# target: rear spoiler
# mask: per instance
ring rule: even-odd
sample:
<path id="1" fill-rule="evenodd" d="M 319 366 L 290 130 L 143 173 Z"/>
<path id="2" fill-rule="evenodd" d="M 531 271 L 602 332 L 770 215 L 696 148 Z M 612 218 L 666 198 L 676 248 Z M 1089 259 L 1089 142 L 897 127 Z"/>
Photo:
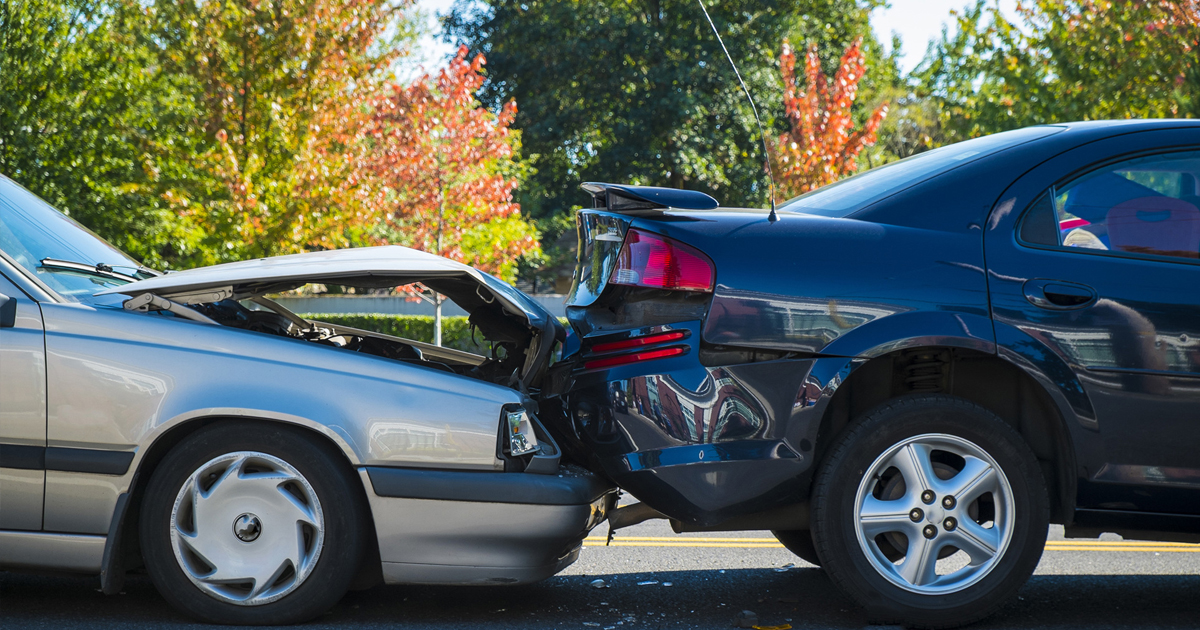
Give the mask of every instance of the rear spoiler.
<path id="1" fill-rule="evenodd" d="M 676 208 L 692 210 L 707 210 L 716 208 L 720 205 L 715 198 L 701 192 L 662 187 L 636 186 L 596 182 L 584 182 L 580 187 L 592 195 L 594 208 L 605 208 L 611 211 L 635 210 L 665 208 Z"/>

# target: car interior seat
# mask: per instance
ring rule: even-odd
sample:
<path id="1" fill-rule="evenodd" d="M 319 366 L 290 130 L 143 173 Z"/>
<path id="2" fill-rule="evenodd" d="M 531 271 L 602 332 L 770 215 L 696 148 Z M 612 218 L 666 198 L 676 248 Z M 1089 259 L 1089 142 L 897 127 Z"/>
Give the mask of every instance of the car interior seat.
<path id="1" fill-rule="evenodd" d="M 1146 196 L 1125 201 L 1111 208 L 1107 214 L 1108 237 L 1113 250 L 1188 258 L 1200 258 L 1200 208 L 1189 202 L 1165 196 Z"/>

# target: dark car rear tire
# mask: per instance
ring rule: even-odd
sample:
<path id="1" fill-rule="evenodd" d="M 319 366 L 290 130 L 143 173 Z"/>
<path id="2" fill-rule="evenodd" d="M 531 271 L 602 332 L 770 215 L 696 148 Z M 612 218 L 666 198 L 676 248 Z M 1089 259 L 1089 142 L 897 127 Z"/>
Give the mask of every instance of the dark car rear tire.
<path id="1" fill-rule="evenodd" d="M 1046 539 L 1049 515 L 1046 487 L 1035 456 L 1014 429 L 988 410 L 962 399 L 940 395 L 920 395 L 895 399 L 873 410 L 839 437 L 820 468 L 814 487 L 812 531 L 822 565 L 838 586 L 867 610 L 871 621 L 927 628 L 948 628 L 967 624 L 992 614 L 1014 595 L 1036 568 Z"/>
<path id="2" fill-rule="evenodd" d="M 821 565 L 810 530 L 773 530 L 772 533 L 783 546 L 804 561 L 817 566 Z"/>
<path id="3" fill-rule="evenodd" d="M 294 624 L 314 618 L 333 606 L 345 593 L 357 571 L 364 552 L 367 514 L 361 490 L 339 453 L 288 427 L 258 422 L 225 422 L 202 429 L 174 447 L 154 472 L 142 503 L 140 530 L 143 558 L 156 589 L 174 606 L 197 619 L 219 624 L 256 625 Z M 239 581 L 223 583 L 224 577 Z"/>

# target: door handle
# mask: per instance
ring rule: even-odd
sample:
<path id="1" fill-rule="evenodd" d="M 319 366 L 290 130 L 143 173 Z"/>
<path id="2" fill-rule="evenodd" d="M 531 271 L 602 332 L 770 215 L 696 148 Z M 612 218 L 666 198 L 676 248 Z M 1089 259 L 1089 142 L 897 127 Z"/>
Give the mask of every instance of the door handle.
<path id="1" fill-rule="evenodd" d="M 1041 279 L 1033 279 L 1025 282 L 1023 286 L 1023 291 L 1026 298 L 1032 305 L 1051 310 L 1072 310 L 1085 308 L 1093 304 L 1097 298 L 1095 290 L 1088 286 L 1082 284 L 1057 280 Z"/>
<path id="2" fill-rule="evenodd" d="M 0 328 L 10 328 L 15 327 L 17 310 L 17 299 L 0 293 Z"/>

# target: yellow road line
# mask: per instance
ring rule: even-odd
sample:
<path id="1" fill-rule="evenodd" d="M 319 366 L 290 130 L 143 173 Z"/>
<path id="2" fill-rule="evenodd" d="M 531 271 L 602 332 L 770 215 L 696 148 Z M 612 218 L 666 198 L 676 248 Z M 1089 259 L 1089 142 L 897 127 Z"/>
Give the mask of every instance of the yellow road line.
<path id="1" fill-rule="evenodd" d="M 1200 548 L 1199 544 L 1171 542 L 1136 541 L 1089 540 L 1077 540 L 1063 540 L 1047 541 L 1047 544 L 1062 545 L 1068 545 L 1091 546 L 1100 545 L 1105 546 L 1109 545 L 1126 546 L 1152 546 L 1156 547 L 1165 546 L 1196 548 Z"/>
<path id="2" fill-rule="evenodd" d="M 617 542 L 615 539 L 609 547 L 704 547 L 727 548 L 749 548 L 749 550 L 780 550 L 785 547 L 777 543 L 773 545 L 754 545 L 736 542 L 696 542 L 690 545 L 676 545 L 664 544 L 664 542 Z M 584 542 L 583 547 L 605 547 L 604 542 Z"/>
<path id="3" fill-rule="evenodd" d="M 620 547 L 751 548 L 776 549 L 784 548 L 775 539 L 764 537 L 653 537 L 623 536 L 615 539 L 609 546 Z M 1136 541 L 1063 540 L 1065 541 L 1047 541 L 1045 551 L 1093 551 L 1126 552 L 1188 553 L 1200 553 L 1200 545 L 1184 543 Z M 584 546 L 605 546 L 605 537 L 589 537 L 584 540 Z"/>

